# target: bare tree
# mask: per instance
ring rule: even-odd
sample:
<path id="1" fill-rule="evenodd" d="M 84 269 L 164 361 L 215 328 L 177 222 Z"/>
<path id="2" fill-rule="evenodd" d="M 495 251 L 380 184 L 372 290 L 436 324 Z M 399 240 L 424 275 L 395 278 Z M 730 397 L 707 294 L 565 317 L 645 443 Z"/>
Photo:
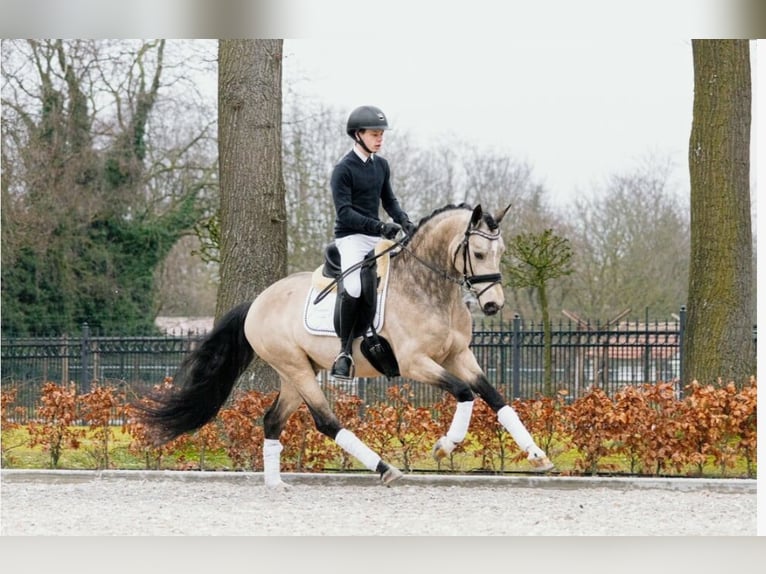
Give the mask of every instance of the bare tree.
<path id="1" fill-rule="evenodd" d="M 755 349 L 752 334 L 754 296 L 752 288 L 752 238 L 750 204 L 750 170 L 751 80 L 749 44 L 747 40 L 693 40 L 694 90 L 693 120 L 689 145 L 689 161 L 691 181 L 691 249 L 687 325 L 685 332 L 685 381 L 715 382 L 719 378 L 740 383 L 755 372 Z"/>
<path id="2" fill-rule="evenodd" d="M 287 273 L 287 222 L 282 162 L 282 40 L 220 40 L 219 45 L 219 88 L 220 212 L 220 283 L 216 308 L 217 318 L 236 305 L 252 299 Z M 277 384 L 276 373 L 258 358 L 251 371 L 259 385 Z"/>
<path id="3" fill-rule="evenodd" d="M 460 193 L 459 189 L 461 176 L 461 170 L 455 150 L 450 145 L 422 148 L 415 145 L 404 129 L 398 129 L 388 137 L 385 154 L 389 159 L 392 167 L 392 177 L 396 192 L 403 206 L 413 221 L 417 222 L 421 218 L 429 215 L 436 209 L 459 200 Z"/>
<path id="4" fill-rule="evenodd" d="M 190 232 L 200 210 L 200 199 L 213 185 L 210 177 L 214 163 L 203 149 L 212 140 L 205 125 L 194 122 L 201 105 L 188 74 L 194 59 L 185 54 L 188 65 L 181 68 L 175 44 L 169 41 L 3 40 L 2 78 L 3 156 L 3 327 L 18 332 L 75 332 L 84 320 L 104 331 L 137 332 L 153 328 L 154 310 L 154 271 L 181 236 Z M 184 108 L 184 114 L 172 116 L 173 104 Z"/>
<path id="5" fill-rule="evenodd" d="M 331 170 L 335 163 L 351 147 L 351 141 L 344 131 L 345 118 L 341 113 L 323 105 L 312 104 L 301 99 L 292 99 L 286 111 L 286 118 L 283 123 L 284 135 L 283 153 L 288 223 L 288 268 L 289 272 L 311 269 L 321 264 L 324 247 L 332 240 L 335 211 L 329 184 Z"/>
<path id="6" fill-rule="evenodd" d="M 533 170 L 529 164 L 517 161 L 513 158 L 473 146 L 466 146 L 461 152 L 461 161 L 465 176 L 462 200 L 473 204 L 480 203 L 484 205 L 504 205 L 512 204 L 514 211 L 519 212 L 528 204 L 534 202 L 533 197 L 543 189 L 533 181 Z"/>
<path id="7" fill-rule="evenodd" d="M 576 273 L 572 278 L 571 303 L 583 317 L 606 320 L 627 306 L 638 313 L 647 308 L 661 317 L 677 311 L 686 299 L 686 281 L 688 265 L 688 215 L 669 183 L 670 165 L 652 159 L 631 173 L 612 175 L 601 194 L 575 200 L 572 212 L 574 228 L 571 235 L 575 253 L 574 262 Z"/>

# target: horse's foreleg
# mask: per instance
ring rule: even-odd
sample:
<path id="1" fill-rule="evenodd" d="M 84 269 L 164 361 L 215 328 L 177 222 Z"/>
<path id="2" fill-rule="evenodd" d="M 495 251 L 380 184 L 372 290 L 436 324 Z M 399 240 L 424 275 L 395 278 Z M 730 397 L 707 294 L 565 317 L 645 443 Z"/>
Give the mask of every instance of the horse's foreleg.
<path id="1" fill-rule="evenodd" d="M 439 438 L 433 448 L 432 454 L 437 461 L 446 457 L 465 439 L 470 423 L 474 402 L 474 395 L 467 383 L 443 369 L 439 376 L 437 385 L 454 396 L 457 402 L 456 408 L 449 428 L 445 435 Z"/>
<path id="2" fill-rule="evenodd" d="M 416 364 L 408 365 L 407 376 L 419 381 L 435 385 L 455 397 L 457 404 L 450 426 L 445 435 L 439 438 L 435 444 L 432 451 L 434 458 L 438 461 L 451 454 L 458 444 L 464 440 L 470 424 L 474 401 L 474 393 L 465 381 L 448 371 L 430 358 L 424 357 Z"/>
<path id="3" fill-rule="evenodd" d="M 473 400 L 465 400 L 467 401 L 458 402 L 449 428 L 446 434 L 439 438 L 435 444 L 432 451 L 433 457 L 438 461 L 451 454 L 458 444 L 464 440 L 468 430 L 472 414 L 473 404 Z"/>
<path id="4" fill-rule="evenodd" d="M 543 450 L 539 448 L 514 409 L 506 402 L 500 394 L 489 382 L 482 372 L 471 386 L 479 395 L 496 413 L 497 418 L 500 423 L 508 432 L 521 449 L 528 454 L 527 458 L 535 471 L 544 472 L 553 469 L 554 465 Z"/>
<path id="5" fill-rule="evenodd" d="M 524 452 L 528 453 L 528 459 L 534 470 L 542 472 L 551 470 L 554 466 L 543 450 L 539 448 L 513 408 L 507 404 L 500 393 L 490 384 L 470 349 L 467 349 L 446 363 L 445 367 L 450 368 L 460 377 L 470 381 L 470 388 L 484 400 L 496 414 L 498 420 Z"/>

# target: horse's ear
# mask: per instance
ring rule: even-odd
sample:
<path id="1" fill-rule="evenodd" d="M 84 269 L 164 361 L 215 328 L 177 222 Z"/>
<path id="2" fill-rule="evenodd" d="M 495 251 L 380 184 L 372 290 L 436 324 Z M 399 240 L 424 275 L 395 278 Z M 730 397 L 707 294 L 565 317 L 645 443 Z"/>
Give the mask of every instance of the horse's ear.
<path id="1" fill-rule="evenodd" d="M 482 207 L 479 203 L 474 209 L 472 214 L 471 221 L 471 226 L 477 226 L 481 220 L 483 213 Z"/>
<path id="2" fill-rule="evenodd" d="M 496 224 L 497 222 L 498 227 L 499 225 L 511 206 L 510 202 L 507 207 L 504 209 L 496 213 L 494 217 Z"/>

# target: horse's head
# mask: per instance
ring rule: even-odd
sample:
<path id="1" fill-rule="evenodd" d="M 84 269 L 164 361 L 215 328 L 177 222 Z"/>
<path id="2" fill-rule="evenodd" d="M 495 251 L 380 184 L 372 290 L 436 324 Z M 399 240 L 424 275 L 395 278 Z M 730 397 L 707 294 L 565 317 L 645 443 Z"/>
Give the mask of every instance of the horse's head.
<path id="1" fill-rule="evenodd" d="M 396 260 L 407 262 L 414 260 L 419 264 L 412 266 L 406 264 L 412 275 L 412 279 L 428 293 L 432 290 L 441 289 L 442 282 L 433 283 L 433 279 L 439 276 L 469 290 L 475 297 L 484 314 L 493 315 L 500 311 L 504 304 L 504 295 L 501 283 L 500 263 L 505 249 L 499 226 L 510 205 L 495 215 L 483 211 L 482 206 L 471 207 L 465 204 L 455 205 L 450 204 L 433 212 L 430 216 L 421 219 L 410 243 L 404 243 L 405 258 Z"/>
<path id="2" fill-rule="evenodd" d="M 510 205 L 493 216 L 483 211 L 481 205 L 477 205 L 473 210 L 471 217 L 462 239 L 454 252 L 453 262 L 457 271 L 462 273 L 466 285 L 476 298 L 484 315 L 494 315 L 504 306 L 504 294 L 501 282 L 500 263 L 505 247 L 499 228 L 500 223 L 510 207 Z"/>

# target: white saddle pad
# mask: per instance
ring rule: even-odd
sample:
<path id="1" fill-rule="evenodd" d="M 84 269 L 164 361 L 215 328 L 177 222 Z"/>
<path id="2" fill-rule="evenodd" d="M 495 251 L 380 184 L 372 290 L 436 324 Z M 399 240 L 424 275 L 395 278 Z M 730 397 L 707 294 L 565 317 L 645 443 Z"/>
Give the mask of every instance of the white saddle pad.
<path id="1" fill-rule="evenodd" d="M 337 296 L 335 289 L 327 295 L 319 303 L 313 304 L 320 291 L 313 286 L 309 290 L 305 303 L 303 316 L 305 329 L 311 334 L 318 335 L 337 337 L 334 327 L 334 312 Z M 378 290 L 376 312 L 372 324 L 377 332 L 383 327 L 389 273 L 382 278 L 383 283 L 382 288 Z"/>

